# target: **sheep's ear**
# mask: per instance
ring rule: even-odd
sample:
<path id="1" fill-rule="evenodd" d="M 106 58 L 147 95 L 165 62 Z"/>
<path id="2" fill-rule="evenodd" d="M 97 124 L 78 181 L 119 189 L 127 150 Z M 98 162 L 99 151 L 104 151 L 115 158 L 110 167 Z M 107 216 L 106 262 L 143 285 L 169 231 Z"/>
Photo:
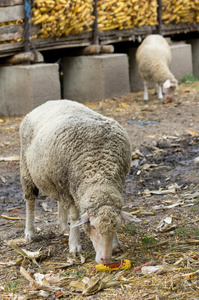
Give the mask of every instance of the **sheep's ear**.
<path id="1" fill-rule="evenodd" d="M 170 88 L 171 87 L 171 83 L 169 79 L 165 81 L 163 85 L 163 88 Z"/>
<path id="2" fill-rule="evenodd" d="M 77 227 L 81 225 L 86 223 L 87 221 L 88 223 L 89 217 L 87 212 L 85 213 L 81 216 L 80 220 L 77 221 L 72 227 L 72 228 Z"/>
<path id="3" fill-rule="evenodd" d="M 136 222 L 140 222 L 141 220 L 139 218 L 132 216 L 127 212 L 123 211 L 121 211 L 120 215 L 121 213 L 121 218 L 124 220 L 132 221 Z"/>

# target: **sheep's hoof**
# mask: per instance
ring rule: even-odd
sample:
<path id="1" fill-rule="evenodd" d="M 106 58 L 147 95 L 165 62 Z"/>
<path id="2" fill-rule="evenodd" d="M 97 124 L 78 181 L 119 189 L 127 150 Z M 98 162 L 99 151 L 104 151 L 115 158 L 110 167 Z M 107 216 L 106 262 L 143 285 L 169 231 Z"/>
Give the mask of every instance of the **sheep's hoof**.
<path id="1" fill-rule="evenodd" d="M 70 254 L 74 257 L 76 257 L 76 254 L 81 252 L 82 250 L 82 249 L 81 245 L 72 245 L 74 246 L 70 246 L 69 249 Z"/>
<path id="2" fill-rule="evenodd" d="M 26 242 L 31 242 L 33 239 L 35 235 L 35 234 L 34 230 L 25 230 L 25 238 Z"/>
<path id="3" fill-rule="evenodd" d="M 65 227 L 60 227 L 61 234 L 69 235 L 70 230 L 69 226 L 63 226 Z"/>
<path id="4" fill-rule="evenodd" d="M 122 247 L 122 244 L 118 241 L 117 243 L 113 243 L 112 250 L 113 253 L 116 253 L 120 251 Z"/>

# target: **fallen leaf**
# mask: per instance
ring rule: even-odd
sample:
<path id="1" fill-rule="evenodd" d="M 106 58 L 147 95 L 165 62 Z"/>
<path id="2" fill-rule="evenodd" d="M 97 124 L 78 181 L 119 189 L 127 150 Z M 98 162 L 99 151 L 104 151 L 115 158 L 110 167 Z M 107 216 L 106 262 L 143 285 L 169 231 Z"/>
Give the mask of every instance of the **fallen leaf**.
<path id="1" fill-rule="evenodd" d="M 25 220 L 25 218 L 17 217 L 10 217 L 5 215 L 1 215 L 1 217 L 6 219 L 13 220 Z"/>
<path id="2" fill-rule="evenodd" d="M 50 255 L 50 251 L 51 250 L 47 249 L 43 251 L 37 250 L 39 251 L 29 251 L 25 249 L 22 249 L 16 245 L 11 243 L 7 242 L 7 244 L 20 254 L 24 257 L 29 259 L 33 261 L 32 262 L 38 265 L 39 266 L 37 262 L 36 263 L 36 259 L 43 257 L 49 256 Z"/>
<path id="3" fill-rule="evenodd" d="M 24 258 L 19 258 L 14 261 L 4 262 L 0 262 L 0 265 L 5 266 L 14 266 L 20 264 L 22 262 Z"/>
<path id="4" fill-rule="evenodd" d="M 16 209 L 11 209 L 13 210 L 9 211 L 9 214 L 13 214 L 20 213 L 22 211 L 20 209 L 14 208 Z"/>
<path id="5" fill-rule="evenodd" d="M 0 161 L 19 161 L 20 159 L 20 157 L 18 156 L 11 156 L 9 157 L 0 157 Z"/>
<path id="6" fill-rule="evenodd" d="M 195 163 L 199 163 L 199 157 L 196 157 L 194 160 Z"/>

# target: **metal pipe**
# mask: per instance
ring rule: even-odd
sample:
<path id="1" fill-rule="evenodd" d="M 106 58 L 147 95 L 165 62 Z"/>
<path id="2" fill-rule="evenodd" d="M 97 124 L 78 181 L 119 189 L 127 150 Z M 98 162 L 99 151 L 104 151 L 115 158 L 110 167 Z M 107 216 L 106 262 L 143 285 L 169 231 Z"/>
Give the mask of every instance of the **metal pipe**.
<path id="1" fill-rule="evenodd" d="M 31 47 L 30 41 L 31 29 L 31 0 L 24 0 L 24 23 L 25 21 L 24 30 L 24 50 L 25 52 L 29 52 Z"/>

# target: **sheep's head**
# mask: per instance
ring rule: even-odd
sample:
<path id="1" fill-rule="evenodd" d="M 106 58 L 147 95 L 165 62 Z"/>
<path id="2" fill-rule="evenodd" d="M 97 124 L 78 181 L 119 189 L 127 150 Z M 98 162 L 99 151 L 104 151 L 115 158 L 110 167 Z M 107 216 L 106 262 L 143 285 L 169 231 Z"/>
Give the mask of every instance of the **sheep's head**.
<path id="1" fill-rule="evenodd" d="M 83 215 L 82 214 L 81 220 L 77 222 L 74 226 L 78 226 L 84 223 L 84 227 L 92 242 L 96 252 L 96 257 L 95 259 L 97 263 L 110 263 L 112 254 L 112 248 L 113 240 L 114 236 L 120 225 L 121 219 L 130 220 L 136 220 L 130 217 L 128 213 L 122 212 L 117 212 L 113 210 L 110 206 L 103 206 L 97 210 L 97 214 L 89 216 L 87 212 Z"/>
<path id="2" fill-rule="evenodd" d="M 167 99 L 171 99 L 172 100 L 175 94 L 175 91 L 178 85 L 178 83 L 176 79 L 171 80 L 169 79 L 165 81 L 163 85 L 163 93 L 165 94 L 165 98 Z"/>

